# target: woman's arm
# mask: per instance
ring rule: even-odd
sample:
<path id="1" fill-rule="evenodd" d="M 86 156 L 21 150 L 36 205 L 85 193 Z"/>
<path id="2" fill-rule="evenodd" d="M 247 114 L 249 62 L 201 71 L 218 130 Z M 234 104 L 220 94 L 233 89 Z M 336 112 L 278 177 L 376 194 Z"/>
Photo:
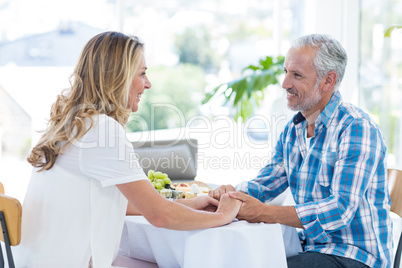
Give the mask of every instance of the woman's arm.
<path id="1" fill-rule="evenodd" d="M 215 212 L 220 202 L 215 199 L 208 196 L 200 196 L 195 198 L 187 199 L 174 199 L 173 201 L 184 205 L 189 207 L 193 209 L 200 210 Z M 129 202 L 128 203 L 126 215 L 141 215 L 139 211 Z"/>
<path id="2" fill-rule="evenodd" d="M 127 208 L 126 215 L 141 215 L 139 211 L 129 202 L 128 203 Z"/>
<path id="3" fill-rule="evenodd" d="M 240 208 L 241 202 L 226 195 L 222 197 L 215 213 L 193 209 L 177 202 L 170 201 L 161 196 L 147 180 L 142 180 L 123 184 L 117 185 L 118 189 L 123 193 L 128 200 L 130 204 L 128 208 L 133 212 L 141 214 L 154 226 L 177 230 L 193 230 L 214 227 L 230 223 L 236 216 Z"/>

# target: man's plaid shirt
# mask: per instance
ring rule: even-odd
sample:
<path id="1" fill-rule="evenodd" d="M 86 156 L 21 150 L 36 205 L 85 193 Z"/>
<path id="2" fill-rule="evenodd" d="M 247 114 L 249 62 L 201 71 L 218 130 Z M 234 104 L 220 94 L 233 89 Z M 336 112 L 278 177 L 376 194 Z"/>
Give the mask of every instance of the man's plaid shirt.
<path id="1" fill-rule="evenodd" d="M 264 202 L 271 200 L 289 187 L 296 203 L 295 208 L 304 228 L 300 235 L 306 243 L 305 250 L 335 255 L 355 259 L 371 267 L 391 267 L 392 225 L 390 217 L 390 200 L 386 172 L 386 146 L 379 128 L 367 114 L 353 105 L 344 103 L 339 92 L 336 92 L 315 122 L 315 135 L 311 139 L 309 148 L 306 142 L 307 121 L 301 113 L 296 114 L 283 131 L 276 146 L 274 155 L 267 166 L 263 168 L 255 179 L 238 185 L 236 189 L 246 192 Z"/>

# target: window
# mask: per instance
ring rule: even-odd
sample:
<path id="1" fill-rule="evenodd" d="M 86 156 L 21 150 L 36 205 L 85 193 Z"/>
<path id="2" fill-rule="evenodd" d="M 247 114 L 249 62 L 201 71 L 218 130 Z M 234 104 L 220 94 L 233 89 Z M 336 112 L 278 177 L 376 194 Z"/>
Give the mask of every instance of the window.
<path id="1" fill-rule="evenodd" d="M 388 149 L 388 166 L 402 166 L 402 113 L 401 109 L 402 97 L 402 31 L 394 31 L 390 38 L 384 38 L 384 34 L 387 28 L 396 24 L 402 25 L 402 5 L 401 1 L 389 0 L 385 1 L 361 0 L 361 26 L 360 59 L 360 93 L 359 98 L 360 106 L 369 112 L 374 118 L 381 129 L 385 139 Z"/>
<path id="2" fill-rule="evenodd" d="M 0 8 L 0 93 L 8 97 L 0 99 L 9 105 L 0 105 L 1 121 L 0 139 L 2 144 L 1 179 L 6 178 L 9 184 L 25 185 L 29 178 L 29 167 L 24 159 L 32 141 L 35 145 L 40 135 L 37 131 L 44 129 L 51 105 L 62 89 L 69 87 L 69 78 L 83 44 L 97 33 L 107 30 L 117 30 L 138 35 L 146 43 L 146 58 L 149 69 L 148 74 L 153 84 L 153 94 L 144 94 L 141 104 L 145 114 L 150 114 L 152 104 L 155 110 L 153 124 L 144 116 L 139 120 L 132 119 L 133 128 L 144 130 L 185 127 L 188 122 L 195 125 L 197 120 L 190 120 L 192 116 L 204 115 L 209 119 L 215 115 L 229 115 L 230 111 L 218 102 L 209 107 L 200 105 L 205 91 L 239 76 L 242 68 L 268 55 L 274 56 L 285 53 L 290 40 L 301 34 L 303 23 L 304 0 L 269 1 L 257 0 L 246 1 L 236 0 L 211 1 L 159 0 L 142 1 L 136 0 L 92 0 L 83 2 L 78 0 L 61 1 L 39 0 L 35 1 L 25 0 L 17 1 L 1 0 Z M 266 106 L 261 108 L 260 114 L 269 117 L 272 113 L 271 103 L 280 98 L 282 90 L 268 92 Z M 250 126 L 257 129 L 264 120 L 257 121 Z M 244 134 L 243 126 L 239 126 L 237 132 L 241 138 Z M 252 172 L 246 177 L 239 175 L 239 180 L 253 177 Z M 14 114 L 13 120 L 5 120 L 7 114 Z M 11 146 L 10 139 L 17 139 L 15 146 Z M 177 115 L 178 111 L 183 113 L 184 121 Z M 160 103 L 168 104 L 163 110 Z M 245 143 L 237 144 L 239 150 Z M 266 156 L 267 152 L 264 148 L 261 152 Z M 261 167 L 261 163 L 255 167 L 256 171 Z M 12 113 L 11 107 L 19 111 Z M 223 144 L 232 144 L 230 140 Z M 15 122 L 24 122 L 19 125 Z"/>

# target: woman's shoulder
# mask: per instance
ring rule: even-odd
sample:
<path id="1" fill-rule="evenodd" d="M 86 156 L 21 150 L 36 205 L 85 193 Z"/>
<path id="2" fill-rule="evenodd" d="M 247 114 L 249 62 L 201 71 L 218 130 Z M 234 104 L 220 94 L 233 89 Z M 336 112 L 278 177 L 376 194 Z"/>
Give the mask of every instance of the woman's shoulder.
<path id="1" fill-rule="evenodd" d="M 100 124 L 108 124 L 119 125 L 121 126 L 118 121 L 114 119 L 115 118 L 109 116 L 105 114 L 100 114 L 93 117 L 94 121 L 94 123 L 96 122 Z"/>
<path id="2" fill-rule="evenodd" d="M 121 136 L 122 134 L 125 138 L 125 131 L 121 124 L 113 118 L 107 115 L 103 114 L 102 114 L 97 115 L 92 117 L 93 123 L 92 128 L 88 131 L 86 136 L 91 136 L 95 135 L 98 139 L 102 137 L 111 137 L 116 135 Z"/>
<path id="3" fill-rule="evenodd" d="M 88 127 L 92 127 L 94 129 L 99 129 L 99 128 L 103 129 L 106 127 L 111 127 L 115 128 L 119 126 L 122 127 L 114 118 L 109 116 L 105 114 L 97 114 L 99 115 L 94 115 L 90 118 L 86 118 L 86 122 L 88 126 Z M 92 122 L 92 126 L 91 124 Z"/>

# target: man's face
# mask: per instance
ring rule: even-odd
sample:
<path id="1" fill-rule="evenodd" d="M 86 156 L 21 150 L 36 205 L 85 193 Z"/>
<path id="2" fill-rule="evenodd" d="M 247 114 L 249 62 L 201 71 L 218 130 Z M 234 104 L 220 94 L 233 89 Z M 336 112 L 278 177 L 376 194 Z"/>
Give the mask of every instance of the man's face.
<path id="1" fill-rule="evenodd" d="M 322 99 L 322 95 L 319 83 L 316 83 L 317 73 L 312 64 L 316 51 L 315 49 L 307 47 L 298 49 L 292 48 L 289 50 L 285 59 L 284 66 L 285 78 L 281 86 L 287 91 L 288 108 L 294 111 L 301 111 L 304 115 L 313 113 L 320 109 L 320 102 Z"/>

